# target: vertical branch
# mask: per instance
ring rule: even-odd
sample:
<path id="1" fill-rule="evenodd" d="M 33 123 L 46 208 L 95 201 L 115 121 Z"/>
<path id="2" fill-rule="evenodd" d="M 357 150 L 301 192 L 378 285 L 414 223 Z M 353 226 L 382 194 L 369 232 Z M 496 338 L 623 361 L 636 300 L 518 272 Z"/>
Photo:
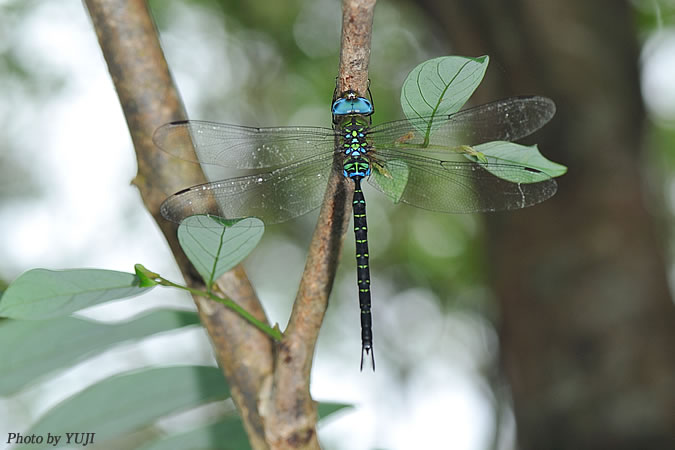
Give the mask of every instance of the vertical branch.
<path id="1" fill-rule="evenodd" d="M 176 237 L 176 228 L 159 215 L 159 206 L 166 196 L 187 185 L 199 184 L 206 181 L 198 164 L 187 164 L 156 149 L 152 141 L 152 134 L 157 127 L 167 122 L 186 119 L 186 115 L 178 93 L 174 85 L 158 40 L 154 25 L 144 0 L 84 0 L 88 10 L 124 113 L 137 155 L 138 172 L 134 180 L 146 206 L 163 232 L 188 284 L 198 285 L 201 281 L 182 251 Z M 237 405 L 254 448 L 265 448 L 262 435 L 263 426 L 257 410 L 257 395 L 261 388 L 264 378 L 272 369 L 272 344 L 266 336 L 220 304 L 195 297 L 201 319 L 211 338 L 219 361 L 228 379 L 233 397 Z M 243 270 L 239 267 L 219 280 L 220 288 L 260 320 L 265 320 L 264 312 Z"/>
<path id="2" fill-rule="evenodd" d="M 373 16 L 376 0 L 344 0 L 343 5 L 342 30 L 340 60 L 338 79 L 338 94 L 348 90 L 352 90 L 364 95 L 368 87 L 368 69 L 370 57 Z"/>
<path id="3" fill-rule="evenodd" d="M 317 225 L 311 242 L 307 261 L 299 289 L 284 338 L 279 346 L 268 413 L 265 418 L 268 429 L 268 442 L 272 448 L 319 448 L 316 433 L 316 409 L 309 392 L 310 372 L 317 337 L 328 303 L 346 230 L 350 219 L 353 184 L 334 169 L 329 181 Z M 366 92 L 368 85 L 368 67 L 375 0 L 343 0 L 343 23 L 338 86 L 338 93 L 349 89 L 361 93 Z"/>

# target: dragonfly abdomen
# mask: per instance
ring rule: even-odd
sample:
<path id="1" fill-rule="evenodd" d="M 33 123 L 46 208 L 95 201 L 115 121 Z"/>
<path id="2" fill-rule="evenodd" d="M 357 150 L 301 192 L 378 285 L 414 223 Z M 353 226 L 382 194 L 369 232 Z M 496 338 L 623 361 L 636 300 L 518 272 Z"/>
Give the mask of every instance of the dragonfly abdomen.
<path id="1" fill-rule="evenodd" d="M 371 164 L 367 155 L 370 147 L 366 137 L 368 125 L 364 117 L 350 110 L 350 115 L 341 123 L 342 141 L 342 150 L 345 156 L 343 163 L 343 175 L 353 180 L 355 184 L 353 199 L 354 229 L 356 248 L 357 278 L 361 319 L 361 336 L 362 344 L 361 367 L 362 371 L 365 355 L 370 355 L 373 371 L 375 367 L 373 347 L 369 263 L 367 236 L 367 227 L 365 198 L 361 188 L 361 180 L 371 174 Z"/>
<path id="2" fill-rule="evenodd" d="M 367 226 L 365 198 L 361 189 L 361 181 L 362 177 L 356 176 L 352 178 L 355 184 L 353 200 L 354 228 L 355 237 L 357 272 L 357 280 L 359 292 L 359 300 L 361 316 L 362 353 L 361 360 L 361 370 L 363 366 L 364 355 L 371 354 L 372 367 L 375 368 L 372 338 L 371 300 L 370 289 L 369 258 L 367 236 Z"/>

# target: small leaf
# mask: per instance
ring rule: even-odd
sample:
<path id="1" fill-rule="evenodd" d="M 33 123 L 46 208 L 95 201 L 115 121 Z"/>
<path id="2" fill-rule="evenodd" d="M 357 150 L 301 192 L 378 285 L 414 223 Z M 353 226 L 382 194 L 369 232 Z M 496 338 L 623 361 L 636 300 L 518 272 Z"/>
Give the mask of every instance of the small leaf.
<path id="1" fill-rule="evenodd" d="M 318 406 L 318 411 L 319 419 L 322 420 L 340 410 L 346 408 L 350 408 L 354 405 L 338 403 L 320 402 Z"/>
<path id="2" fill-rule="evenodd" d="M 456 56 L 445 56 L 425 61 L 410 72 L 403 85 L 401 95 L 401 103 L 405 116 L 409 119 L 427 118 L 425 127 L 420 127 L 419 131 L 427 137 L 434 128 L 434 123 L 443 123 L 434 119 L 447 116 L 460 110 L 478 86 L 482 80 L 489 62 L 488 56 L 483 56 L 476 58 L 471 58 Z"/>
<path id="3" fill-rule="evenodd" d="M 538 170 L 550 177 L 557 177 L 566 173 L 567 167 L 549 160 L 540 153 L 536 145 L 531 146 L 527 146 L 504 141 L 495 141 L 474 146 L 473 150 L 477 152 L 486 160 L 487 164 L 480 164 L 488 171 L 499 177 L 515 183 L 530 183 L 542 181 L 541 175 L 530 171 L 524 170 L 517 176 L 512 172 L 508 172 L 508 175 L 499 170 L 499 164 L 514 165 Z M 498 164 L 492 167 L 489 164 Z M 471 159 L 470 155 L 467 156 Z"/>
<path id="4" fill-rule="evenodd" d="M 139 287 L 150 287 L 155 286 L 158 284 L 155 280 L 160 276 L 158 274 L 150 271 L 140 264 L 136 264 L 134 267 L 136 276 L 139 278 Z"/>
<path id="5" fill-rule="evenodd" d="M 190 216 L 182 222 L 178 230 L 178 238 L 181 246 L 190 260 L 202 277 L 209 288 L 223 274 L 237 265 L 256 247 L 264 232 L 264 223 L 256 218 L 248 218 L 237 220 L 227 220 L 207 215 Z"/>
<path id="6" fill-rule="evenodd" d="M 197 313 L 189 311 L 157 310 L 125 322 L 113 323 L 102 323 L 76 317 L 65 317 L 42 321 L 2 320 L 0 324 L 0 342 L 13 344 L 0 346 L 0 395 L 7 395 L 43 378 L 53 372 L 70 366 L 92 355 L 100 353 L 116 344 L 199 323 Z"/>
<path id="7" fill-rule="evenodd" d="M 18 319 L 38 320 L 67 315 L 84 308 L 112 300 L 130 297 L 146 292 L 151 288 L 139 286 L 139 280 L 135 275 L 123 272 L 94 269 L 76 269 L 57 271 L 42 269 L 33 269 L 23 274 L 10 285 L 0 301 L 0 316 Z"/>
<path id="8" fill-rule="evenodd" d="M 65 400 L 47 412 L 31 429 L 29 433 L 57 435 L 75 431 L 95 433 L 96 444 L 151 425 L 159 418 L 195 407 L 205 403 L 229 398 L 229 390 L 221 371 L 217 367 L 195 366 L 157 368 L 118 375 L 104 380 Z"/>
<path id="9" fill-rule="evenodd" d="M 409 173 L 409 167 L 403 160 L 390 160 L 386 162 L 386 167 L 380 166 L 375 162 L 371 174 L 375 179 L 375 181 L 382 191 L 395 203 L 399 202 L 405 190 L 407 184 Z"/>

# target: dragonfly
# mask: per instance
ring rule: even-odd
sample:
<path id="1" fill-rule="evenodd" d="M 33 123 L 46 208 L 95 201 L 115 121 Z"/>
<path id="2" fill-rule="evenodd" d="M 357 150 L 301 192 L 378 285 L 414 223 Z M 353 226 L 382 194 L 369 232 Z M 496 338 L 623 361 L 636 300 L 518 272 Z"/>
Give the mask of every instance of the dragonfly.
<path id="1" fill-rule="evenodd" d="M 160 209 L 163 218 L 178 223 L 191 215 L 208 214 L 230 219 L 256 216 L 266 224 L 282 223 L 308 213 L 321 205 L 329 176 L 334 169 L 354 183 L 353 218 L 356 247 L 357 277 L 361 324 L 361 371 L 369 354 L 373 371 L 375 367 L 373 343 L 366 205 L 361 183 L 365 179 L 372 186 L 394 200 L 428 210 L 449 213 L 468 213 L 519 209 L 537 204 L 553 196 L 557 188 L 555 180 L 543 171 L 526 165 L 497 163 L 473 148 L 477 145 L 493 141 L 516 141 L 537 131 L 551 119 L 555 112 L 555 102 L 542 96 L 511 97 L 439 117 L 413 118 L 372 125 L 373 101 L 349 89 L 340 96 L 334 95 L 331 111 L 333 120 L 332 128 L 302 126 L 259 128 L 193 120 L 168 123 L 157 129 L 153 137 L 154 143 L 165 152 L 182 159 L 198 163 L 236 169 L 253 169 L 254 173 L 193 186 L 176 193 L 165 200 Z M 433 122 L 431 133 L 422 132 Z"/>

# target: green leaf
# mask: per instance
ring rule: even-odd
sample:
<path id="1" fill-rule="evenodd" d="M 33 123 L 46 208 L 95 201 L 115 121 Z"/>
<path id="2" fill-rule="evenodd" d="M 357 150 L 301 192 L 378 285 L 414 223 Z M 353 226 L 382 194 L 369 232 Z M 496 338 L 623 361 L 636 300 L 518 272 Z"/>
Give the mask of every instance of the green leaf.
<path id="1" fill-rule="evenodd" d="M 398 203 L 402 196 L 408 181 L 409 171 L 408 165 L 403 160 L 391 160 L 386 162 L 386 168 L 378 166 L 376 162 L 373 163 L 373 169 L 371 173 L 377 184 L 385 194 L 391 198 L 394 203 Z"/>
<path id="2" fill-rule="evenodd" d="M 212 424 L 194 429 L 187 432 L 174 434 L 141 447 L 139 450 L 164 450 L 187 449 L 197 449 L 204 450 L 208 449 L 219 450 L 246 450 L 251 448 L 241 420 L 238 415 L 233 414 L 227 416 Z"/>
<path id="3" fill-rule="evenodd" d="M 500 172 L 498 164 L 516 165 L 539 170 L 550 177 L 557 177 L 566 173 L 567 167 L 549 160 L 542 155 L 536 145 L 531 146 L 527 146 L 505 141 L 494 141 L 474 146 L 473 150 L 477 152 L 481 155 L 478 162 L 486 162 L 486 164 L 481 164 L 484 168 L 500 178 L 516 183 L 533 183 L 542 181 L 541 175 L 534 172 L 523 171 L 517 175 L 523 175 L 517 177 L 511 171 L 508 174 Z M 496 162 L 497 166 L 490 166 Z M 466 155 L 470 159 L 473 157 Z"/>
<path id="4" fill-rule="evenodd" d="M 181 246 L 190 260 L 204 280 L 209 289 L 221 275 L 237 265 L 256 247 L 264 232 L 264 223 L 256 218 L 248 218 L 237 220 L 227 220 L 207 215 L 198 215 L 189 217 L 182 222 L 178 230 L 178 238 Z"/>
<path id="5" fill-rule="evenodd" d="M 432 59 L 424 62 L 411 71 L 404 82 L 401 94 L 401 103 L 405 116 L 409 119 L 427 118 L 425 127 L 418 128 L 423 135 L 428 137 L 434 128 L 434 124 L 443 122 L 435 118 L 443 118 L 460 110 L 473 93 L 482 80 L 489 62 L 488 56 L 483 56 L 476 58 L 471 58 L 456 56 L 448 56 Z"/>
<path id="6" fill-rule="evenodd" d="M 147 269 L 141 264 L 135 264 L 134 268 L 136 276 L 139 278 L 139 287 L 150 287 L 155 286 L 160 283 L 154 280 L 159 279 L 159 274 L 152 272 Z"/>
<path id="7" fill-rule="evenodd" d="M 159 418 L 195 407 L 205 403 L 229 398 L 229 390 L 221 371 L 217 367 L 194 366 L 156 368 L 114 376 L 102 381 L 67 399 L 47 412 L 26 434 L 62 434 L 75 431 L 96 433 L 96 444 L 152 425 Z"/>
<path id="8" fill-rule="evenodd" d="M 42 321 L 3 320 L 0 324 L 0 342 L 12 344 L 0 346 L 0 395 L 8 395 L 48 375 L 52 372 L 68 367 L 90 356 L 100 353 L 116 344 L 199 323 L 197 313 L 189 311 L 157 310 L 125 322 L 107 324 L 80 318 L 66 317 Z"/>
<path id="9" fill-rule="evenodd" d="M 350 408 L 353 406 L 349 404 L 336 403 L 322 402 L 318 406 L 318 415 L 321 421 L 322 420 L 340 410 L 346 408 Z"/>
<path id="10" fill-rule="evenodd" d="M 139 286 L 139 280 L 135 275 L 122 272 L 94 269 L 76 269 L 57 271 L 42 269 L 33 269 L 23 274 L 10 285 L 0 301 L 0 316 L 18 319 L 25 319 L 36 320 L 68 315 L 78 310 L 112 300 L 130 297 L 147 292 L 151 288 Z"/>
<path id="11" fill-rule="evenodd" d="M 229 415 L 222 418 L 215 423 L 194 429 L 187 432 L 171 435 L 142 447 L 141 450 L 171 450 L 184 448 L 230 450 L 251 449 L 250 445 L 241 420 L 238 415 Z M 318 408 L 318 413 L 320 420 L 344 408 L 351 407 L 351 405 L 336 403 L 319 403 Z"/>

